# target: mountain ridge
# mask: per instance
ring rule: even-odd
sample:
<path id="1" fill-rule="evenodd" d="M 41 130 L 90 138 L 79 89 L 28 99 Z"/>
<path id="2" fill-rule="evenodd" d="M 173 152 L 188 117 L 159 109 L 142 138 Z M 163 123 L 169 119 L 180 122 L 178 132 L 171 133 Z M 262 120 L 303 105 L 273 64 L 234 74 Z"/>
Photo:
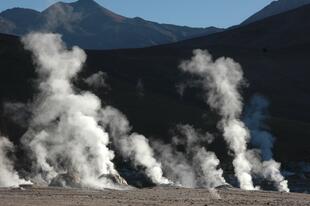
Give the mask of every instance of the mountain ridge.
<path id="1" fill-rule="evenodd" d="M 241 25 L 244 25 L 252 23 L 266 18 L 272 16 L 292 10 L 308 4 L 310 4 L 310 0 L 275 0 L 277 1 L 272 1 L 270 4 L 266 6 L 262 9 L 251 16 L 241 23 Z"/>
<path id="2" fill-rule="evenodd" d="M 141 18 L 129 18 L 115 13 L 103 7 L 93 0 L 80 0 L 72 3 L 57 2 L 41 12 L 29 9 L 12 9 L 1 12 L 0 15 L 3 23 L 0 22 L 0 32 L 21 36 L 31 31 L 44 31 L 61 33 L 65 41 L 68 45 L 77 45 L 83 48 L 92 49 L 108 49 L 145 47 L 174 42 L 195 37 L 223 31 L 223 29 L 213 27 L 205 28 L 195 28 L 166 24 L 161 24 L 154 22 L 145 20 Z"/>
<path id="3" fill-rule="evenodd" d="M 310 39 L 307 37 L 310 36 L 310 25 L 308 19 L 310 19 L 310 4 L 275 15 L 266 18 L 249 24 L 231 28 L 223 32 L 195 38 L 165 45 L 160 45 L 157 47 L 185 47 L 190 45 L 199 48 L 199 46 L 203 46 L 203 47 L 215 45 L 223 45 L 237 48 L 250 49 L 279 49 L 294 46 L 310 45 Z M 292 36 L 296 37 L 298 38 L 293 38 Z"/>

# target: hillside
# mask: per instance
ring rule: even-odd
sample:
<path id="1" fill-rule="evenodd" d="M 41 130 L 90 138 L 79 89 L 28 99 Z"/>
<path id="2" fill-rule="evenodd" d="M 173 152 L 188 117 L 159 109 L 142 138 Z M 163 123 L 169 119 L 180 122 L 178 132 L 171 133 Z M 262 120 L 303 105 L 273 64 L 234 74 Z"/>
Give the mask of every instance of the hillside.
<path id="1" fill-rule="evenodd" d="M 302 47 L 307 48 L 310 42 L 310 26 L 309 22 L 310 16 L 310 4 L 302 7 L 280 14 L 267 18 L 261 21 L 255 22 L 248 25 L 228 30 L 225 32 L 220 33 L 183 41 L 177 44 L 171 44 L 176 47 L 204 47 L 214 45 L 219 45 L 242 48 L 246 49 L 247 48 L 264 49 L 268 50 L 292 47 Z"/>
<path id="2" fill-rule="evenodd" d="M 252 23 L 269 17 L 275 15 L 286 12 L 287 11 L 292 10 L 310 3 L 310 0 L 277 0 L 273 1 L 268 5 L 244 21 L 241 25 L 244 25 Z"/>

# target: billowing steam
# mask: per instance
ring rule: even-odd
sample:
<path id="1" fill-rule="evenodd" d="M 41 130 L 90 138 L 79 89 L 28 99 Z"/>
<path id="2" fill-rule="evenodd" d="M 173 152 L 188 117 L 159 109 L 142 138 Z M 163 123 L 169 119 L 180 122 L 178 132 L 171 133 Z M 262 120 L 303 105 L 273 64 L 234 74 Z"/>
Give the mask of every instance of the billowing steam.
<path id="1" fill-rule="evenodd" d="M 0 139 L 0 187 L 16 187 L 20 185 L 21 184 L 30 184 L 30 182 L 24 180 L 19 177 L 18 173 L 14 170 L 14 166 L 13 161 L 10 160 L 8 156 L 8 152 L 13 152 L 14 148 L 14 145 L 5 137 L 1 136 Z"/>
<path id="2" fill-rule="evenodd" d="M 124 158 L 128 158 L 132 160 L 136 166 L 141 166 L 145 167 L 146 175 L 156 184 L 170 184 L 169 180 L 163 177 L 163 172 L 160 163 L 154 158 L 154 154 L 153 150 L 150 146 L 148 140 L 142 135 L 135 133 L 130 134 L 131 129 L 128 121 L 126 117 L 121 113 L 117 110 L 111 107 L 107 107 L 101 111 L 101 120 L 102 124 L 108 128 L 113 139 L 114 144 L 117 149 L 121 153 Z"/>
<path id="3" fill-rule="evenodd" d="M 33 166 L 37 181 L 49 184 L 59 175 L 64 174 L 70 175 L 77 182 L 83 186 L 101 188 L 109 184 L 107 179 L 103 178 L 99 179 L 97 177 L 111 175 L 118 176 L 117 172 L 114 168 L 112 161 L 114 154 L 107 146 L 109 143 L 109 136 L 97 122 L 98 113 L 101 108 L 101 102 L 96 96 L 88 92 L 77 93 L 74 89 L 71 82 L 72 80 L 82 68 L 86 58 L 85 52 L 77 47 L 73 47 L 71 51 L 66 50 L 60 35 L 50 34 L 33 33 L 24 37 L 22 41 L 27 49 L 33 52 L 35 62 L 37 65 L 37 71 L 40 77 L 39 82 L 40 95 L 34 105 L 33 117 L 30 128 L 24 136 L 22 141 L 31 151 L 36 162 Z"/>
<path id="4" fill-rule="evenodd" d="M 251 173 L 254 173 L 274 182 L 279 191 L 289 192 L 287 182 L 281 174 L 280 169 L 280 164 L 273 160 L 272 150 L 274 141 L 272 135 L 263 129 L 265 117 L 264 112 L 268 108 L 268 103 L 263 97 L 255 96 L 252 100 L 252 102 L 246 118 L 247 124 L 251 132 L 251 136 L 248 129 L 240 119 L 243 107 L 242 98 L 238 90 L 241 86 L 243 82 L 243 73 L 240 65 L 229 58 L 220 58 L 214 61 L 211 56 L 207 51 L 195 50 L 193 59 L 183 62 L 180 66 L 183 70 L 193 74 L 198 75 L 201 79 L 202 88 L 206 93 L 205 97 L 207 102 L 210 107 L 218 112 L 222 118 L 218 125 L 223 132 L 223 135 L 230 148 L 234 153 L 233 167 L 242 189 L 251 190 L 256 189 L 253 184 Z M 247 144 L 250 139 L 253 146 L 259 148 L 255 150 L 247 150 Z M 261 153 L 261 158 L 257 154 Z"/>
<path id="5" fill-rule="evenodd" d="M 189 125 L 178 125 L 170 145 L 159 142 L 151 142 L 155 149 L 151 147 L 148 139 L 143 135 L 133 132 L 128 120 L 124 114 L 110 106 L 103 107 L 100 99 L 91 92 L 77 90 L 74 86 L 74 81 L 81 70 L 86 59 L 85 51 L 77 47 L 68 50 L 58 34 L 32 33 L 22 38 L 25 48 L 33 53 L 33 57 L 38 75 L 38 87 L 39 93 L 28 111 L 29 106 L 18 104 L 9 104 L 5 106 L 11 111 L 24 110 L 25 114 L 18 116 L 16 122 L 26 119 L 30 126 L 22 138 L 22 144 L 28 152 L 32 164 L 29 179 L 36 184 L 74 187 L 109 188 L 120 188 L 128 183 L 119 174 L 114 165 L 114 150 L 126 160 L 130 160 L 137 169 L 142 169 L 154 184 L 172 184 L 190 188 L 201 187 L 212 189 L 227 184 L 223 176 L 223 171 L 220 167 L 220 162 L 215 153 L 207 150 L 207 146 L 215 139 L 211 133 L 203 133 Z M 253 150 L 247 150 L 247 144 L 250 140 L 250 132 L 240 119 L 243 105 L 239 90 L 243 81 L 243 75 L 240 65 L 229 58 L 220 58 L 214 61 L 208 51 L 194 50 L 194 56 L 191 60 L 183 62 L 180 66 L 183 70 L 200 77 L 208 105 L 222 116 L 218 126 L 223 133 L 224 138 L 234 155 L 233 167 L 242 189 L 251 190 L 256 189 L 253 184 L 251 172 L 274 182 L 279 191 L 289 191 L 287 184 L 280 172 L 280 164 L 273 160 L 272 148 L 273 144 L 273 136 L 265 130 L 263 123 L 265 119 L 264 113 L 269 103 L 260 97 L 254 98 L 246 116 L 247 125 L 251 130 Z M 13 144 L 4 137 L 0 137 L 0 186 L 17 186 L 21 184 L 30 183 L 19 177 L 8 154 L 14 149 Z M 104 79 L 105 73 L 99 72 L 84 80 L 85 83 L 98 89 L 106 86 Z M 143 86 L 141 81 L 138 85 L 138 90 L 143 91 Z"/>
<path id="6" fill-rule="evenodd" d="M 33 180 L 47 184 L 60 184 L 66 186 L 79 185 L 85 187 L 101 188 L 114 187 L 113 182 L 126 184 L 115 169 L 113 164 L 114 152 L 109 149 L 109 135 L 106 131 L 107 124 L 113 125 L 112 133 L 114 146 L 125 156 L 130 158 L 134 163 L 145 167 L 147 175 L 157 184 L 168 184 L 168 180 L 162 176 L 161 165 L 154 159 L 152 151 L 145 136 L 134 134 L 128 135 L 129 122 L 117 110 L 110 107 L 103 109 L 99 98 L 90 92 L 77 92 L 73 86 L 72 81 L 81 69 L 86 59 L 84 51 L 77 47 L 67 51 L 61 39 L 61 35 L 53 34 L 32 33 L 23 38 L 24 47 L 33 52 L 39 78 L 39 85 L 40 93 L 34 105 L 33 118 L 29 129 L 23 138 L 24 145 L 30 150 L 35 161 L 33 168 L 35 176 Z M 124 122 L 116 122 L 109 118 L 112 112 L 114 119 Z M 122 131 L 117 133 L 113 131 Z"/>
<path id="7" fill-rule="evenodd" d="M 176 145 L 183 142 L 183 145 L 185 145 L 185 150 L 188 157 L 192 157 L 192 167 L 195 168 L 198 179 L 198 186 L 203 187 L 210 188 L 214 188 L 218 186 L 223 185 L 226 183 L 223 177 L 222 178 L 223 173 L 222 169 L 218 169 L 220 162 L 216 156 L 213 152 L 207 152 L 205 148 L 200 145 L 211 143 L 214 138 L 210 133 L 203 134 L 199 134 L 192 126 L 188 125 L 179 125 L 178 128 L 179 132 L 185 137 L 179 136 L 174 137 L 173 140 L 174 144 Z"/>
<path id="8" fill-rule="evenodd" d="M 279 191 L 289 192 L 288 184 L 282 175 L 280 171 L 280 164 L 273 160 L 273 154 L 272 150 L 274 141 L 274 137 L 265 129 L 266 127 L 265 123 L 267 108 L 268 110 L 269 102 L 263 96 L 255 95 L 251 100 L 250 105 L 247 109 L 246 118 L 245 116 L 245 121 L 251 132 L 251 143 L 254 147 L 259 149 L 261 154 L 262 163 L 257 162 L 254 170 L 256 174 L 260 175 L 269 180 L 274 181 L 275 185 Z M 250 156 L 251 162 L 255 156 Z"/>
<path id="9" fill-rule="evenodd" d="M 173 146 L 168 144 L 164 144 L 160 142 L 154 142 L 153 144 L 155 149 L 162 164 L 163 168 L 164 171 L 168 178 L 173 181 L 175 185 L 181 186 L 189 188 L 193 188 L 197 187 L 197 183 L 195 171 L 190 162 L 183 153 L 176 150 Z"/>
<path id="10" fill-rule="evenodd" d="M 223 177 L 223 170 L 218 168 L 220 162 L 213 152 L 209 152 L 201 145 L 207 144 L 213 141 L 213 137 L 210 133 L 201 134 L 195 130 L 191 125 L 177 125 L 177 131 L 179 134 L 172 138 L 172 145 L 164 145 L 156 142 L 156 148 L 159 152 L 161 161 L 163 162 L 163 167 L 168 177 L 181 186 L 192 188 L 197 187 L 214 188 L 226 184 L 226 183 Z M 182 146 L 184 149 L 184 153 L 177 151 L 177 146 Z"/>
<path id="11" fill-rule="evenodd" d="M 238 91 L 238 90 L 242 83 L 243 79 L 243 73 L 239 64 L 228 58 L 220 58 L 214 61 L 213 61 L 212 57 L 207 51 L 195 50 L 193 58 L 189 61 L 185 61 L 179 66 L 182 70 L 199 76 L 202 80 L 201 83 L 205 92 L 206 100 L 210 107 L 218 111 L 222 118 L 218 126 L 222 129 L 225 140 L 228 144 L 230 149 L 234 152 L 234 158 L 233 162 L 235 173 L 242 189 L 251 190 L 255 189 L 253 185 L 251 174 L 252 164 L 246 159 L 247 143 L 249 140 L 249 133 L 244 124 L 240 121 L 240 117 L 242 110 L 242 98 Z"/>

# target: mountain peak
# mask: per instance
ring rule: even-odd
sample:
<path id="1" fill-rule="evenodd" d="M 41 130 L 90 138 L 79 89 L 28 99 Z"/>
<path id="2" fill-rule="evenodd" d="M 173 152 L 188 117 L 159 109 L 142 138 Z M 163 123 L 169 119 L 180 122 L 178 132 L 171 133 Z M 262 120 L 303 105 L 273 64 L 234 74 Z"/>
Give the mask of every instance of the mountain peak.
<path id="1" fill-rule="evenodd" d="M 69 3 L 74 9 L 78 11 L 82 11 L 90 13 L 94 13 L 97 12 L 102 13 L 106 16 L 107 16 L 116 21 L 119 22 L 123 21 L 126 18 L 109 10 L 105 8 L 94 0 L 78 0 L 78 1 L 71 3 Z"/>
<path id="2" fill-rule="evenodd" d="M 99 4 L 94 0 L 77 0 L 77 1 L 70 3 L 61 2 L 61 1 L 56 3 L 52 5 L 42 12 L 43 13 L 48 14 L 48 13 L 53 16 L 55 16 L 57 12 L 62 11 L 61 13 L 63 14 L 74 15 L 82 17 L 85 16 L 96 16 L 97 19 L 108 19 L 117 22 L 121 22 L 126 18 L 113 12 L 105 8 Z"/>
<path id="3" fill-rule="evenodd" d="M 144 47 L 173 42 L 218 32 L 223 30 L 214 28 L 209 29 L 195 28 L 165 24 L 160 24 L 155 22 L 144 20 L 141 18 L 128 18 L 117 14 L 109 10 L 98 4 L 99 0 L 77 0 L 68 4 L 65 0 L 60 0 L 59 2 L 52 5 L 43 11 L 33 14 L 24 12 L 17 16 L 15 12 L 7 11 L 8 15 L 0 14 L 0 33 L 2 32 L 19 35 L 23 35 L 33 31 L 56 32 L 62 34 L 64 39 L 68 45 L 77 45 L 83 48 L 94 49 L 105 49 L 128 48 Z"/>
<path id="4" fill-rule="evenodd" d="M 100 5 L 94 0 L 79 0 L 70 4 L 73 4 L 85 6 L 97 6 L 101 7 L 101 5 Z"/>

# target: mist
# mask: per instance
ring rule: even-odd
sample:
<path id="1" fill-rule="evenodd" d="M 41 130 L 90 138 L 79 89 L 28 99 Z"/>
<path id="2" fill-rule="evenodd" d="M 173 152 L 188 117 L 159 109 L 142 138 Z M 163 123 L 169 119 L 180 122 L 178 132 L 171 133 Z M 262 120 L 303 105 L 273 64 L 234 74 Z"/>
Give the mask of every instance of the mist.
<path id="1" fill-rule="evenodd" d="M 84 79 L 84 82 L 90 87 L 92 87 L 96 89 L 108 89 L 109 87 L 106 81 L 107 77 L 108 78 L 106 73 L 105 73 L 101 71 L 97 71 L 99 72 L 95 73 Z"/>
<path id="2" fill-rule="evenodd" d="M 266 124 L 267 112 L 269 105 L 268 100 L 262 96 L 256 95 L 252 97 L 249 105 L 246 110 L 245 118 L 244 118 L 247 125 L 251 132 L 251 143 L 255 148 L 259 149 L 261 157 L 260 157 L 263 162 L 256 161 L 255 173 L 269 180 L 270 181 L 274 182 L 275 186 L 279 191 L 284 192 L 289 192 L 288 183 L 281 174 L 280 169 L 281 164 L 277 162 L 273 159 L 273 151 L 272 151 L 275 140 L 273 136 L 268 130 L 268 128 Z M 250 159 L 252 162 L 255 156 L 251 155 Z"/>
<path id="3" fill-rule="evenodd" d="M 17 187 L 22 184 L 31 184 L 31 182 L 25 180 L 19 177 L 18 173 L 17 172 L 14 168 L 14 162 L 9 158 L 8 154 L 14 152 L 14 147 L 13 143 L 9 141 L 7 137 L 0 136 L 0 187 Z"/>
<path id="4" fill-rule="evenodd" d="M 207 151 L 206 145 L 212 143 L 214 137 L 209 133 L 202 133 L 190 125 L 177 125 L 175 129 L 176 133 L 172 140 L 171 144 L 164 144 L 160 142 L 155 142 L 155 147 L 158 152 L 159 159 L 163 162 L 163 169 L 169 178 L 173 180 L 176 184 L 184 187 L 193 188 L 200 187 L 212 189 L 227 184 L 223 176 L 223 170 L 219 168 L 220 166 L 220 162 L 214 152 Z M 181 145 L 182 151 L 177 150 Z"/>

